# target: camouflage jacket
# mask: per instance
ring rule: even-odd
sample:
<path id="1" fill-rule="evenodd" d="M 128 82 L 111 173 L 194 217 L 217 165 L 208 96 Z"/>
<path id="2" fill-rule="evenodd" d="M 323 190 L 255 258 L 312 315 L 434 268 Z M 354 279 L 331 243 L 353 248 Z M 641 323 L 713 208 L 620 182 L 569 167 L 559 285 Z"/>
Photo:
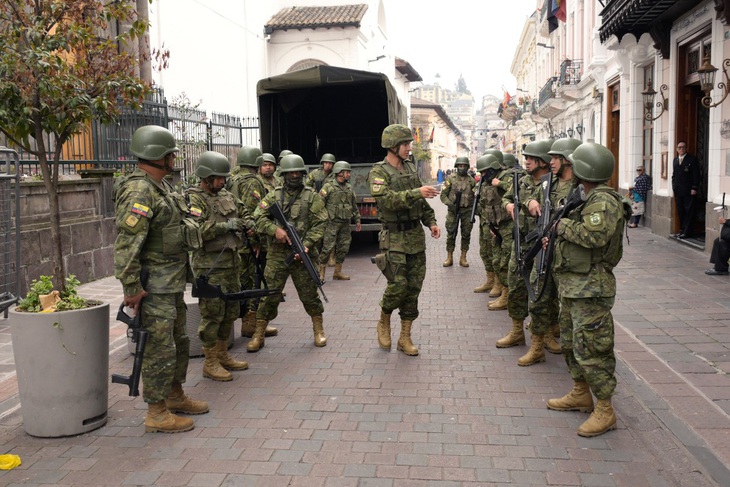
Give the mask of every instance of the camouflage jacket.
<path id="1" fill-rule="evenodd" d="M 524 237 L 535 228 L 537 219 L 529 214 L 527 207 L 528 200 L 533 199 L 537 199 L 536 194 L 540 187 L 540 178 L 536 182 L 530 174 L 525 174 L 518 179 L 520 205 L 519 212 L 519 222 L 520 234 Z M 508 203 L 514 203 L 514 189 L 512 183 L 509 189 L 503 196 L 502 203 L 504 209 Z M 511 173 L 509 179 L 513 179 Z"/>
<path id="2" fill-rule="evenodd" d="M 466 208 L 471 208 L 474 200 L 474 190 L 476 183 L 473 177 L 469 175 L 465 176 L 461 176 L 457 173 L 452 173 L 444 183 L 440 195 L 441 201 L 449 207 L 449 211 L 455 212 L 457 209 L 452 207 L 455 203 L 457 193 L 461 192 L 460 205 L 459 210 Z"/>
<path id="3" fill-rule="evenodd" d="M 429 227 L 437 225 L 434 211 L 421 194 L 420 189 L 422 183 L 417 174 L 415 165 L 408 161 L 404 161 L 402 172 L 396 169 L 385 160 L 374 165 L 368 176 L 368 183 L 371 195 L 375 198 L 379 216 L 383 226 L 379 236 L 380 242 L 380 248 L 408 254 L 415 254 L 425 251 L 425 236 L 422 225 Z"/>
<path id="4" fill-rule="evenodd" d="M 251 218 L 256 208 L 268 191 L 264 186 L 262 179 L 258 174 L 247 171 L 233 176 L 230 190 L 233 195 L 241 201 L 246 209 Z M 262 241 L 267 239 L 259 239 L 258 235 L 254 235 L 249 238 L 252 245 L 257 246 L 261 245 Z"/>
<path id="5" fill-rule="evenodd" d="M 292 191 L 283 187 L 279 187 L 265 196 L 254 212 L 254 217 L 257 232 L 270 237 L 269 252 L 289 253 L 291 249 L 288 244 L 283 244 L 276 241 L 274 237 L 279 224 L 271 218 L 269 207 L 279 202 L 287 219 L 296 229 L 304 245 L 312 252 L 316 245 L 323 237 L 328 216 L 321 197 L 312 188 L 304 187 L 300 190 Z"/>
<path id="6" fill-rule="evenodd" d="M 114 260 L 115 276 L 122 283 L 124 296 L 134 296 L 143 290 L 140 280 L 140 275 L 143 268 L 148 270 L 149 277 L 144 289 L 151 293 L 176 293 L 184 291 L 187 278 L 188 264 L 188 254 L 184 249 L 182 222 L 183 217 L 188 216 L 188 208 L 185 201 L 166 180 L 157 181 L 142 170 L 138 169 L 118 185 L 115 197 L 115 217 L 118 233 L 114 246 Z"/>
<path id="7" fill-rule="evenodd" d="M 321 190 L 325 183 L 334 180 L 334 174 L 332 171 L 328 174 L 325 174 L 323 168 L 318 168 L 308 173 L 305 182 L 306 186 L 313 188 L 314 190 L 318 192 Z"/>
<path id="8" fill-rule="evenodd" d="M 356 203 L 356 198 L 351 186 L 349 183 L 339 183 L 334 178 L 325 182 L 319 193 L 322 198 L 330 220 L 341 222 L 353 219 L 357 222 L 360 222 L 360 215 Z"/>
<path id="9" fill-rule="evenodd" d="M 621 196 L 605 184 L 601 184 L 588 193 L 584 205 L 572 211 L 567 217 L 560 220 L 557 231 L 554 260 L 554 269 L 559 285 L 559 292 L 562 297 L 572 298 L 611 297 L 616 295 L 616 282 L 612 271 L 622 257 L 623 249 L 622 237 L 627 211 L 630 216 L 630 205 L 624 205 Z"/>

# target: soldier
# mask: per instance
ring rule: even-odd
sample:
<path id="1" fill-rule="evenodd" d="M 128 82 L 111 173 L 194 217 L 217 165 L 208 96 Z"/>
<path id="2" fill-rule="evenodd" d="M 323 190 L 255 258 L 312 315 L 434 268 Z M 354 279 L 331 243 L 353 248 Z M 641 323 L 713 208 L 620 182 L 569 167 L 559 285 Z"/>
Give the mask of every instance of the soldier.
<path id="1" fill-rule="evenodd" d="M 349 276 L 342 273 L 342 266 L 351 244 L 350 219 L 355 219 L 357 232 L 361 231 L 360 215 L 356 203 L 355 195 L 349 182 L 351 171 L 349 163 L 345 161 L 338 161 L 334 166 L 333 172 L 334 178 L 326 182 L 320 191 L 321 196 L 328 213 L 329 220 L 324 233 L 322 249 L 322 255 L 329 255 L 332 251 L 335 255 L 335 268 L 333 276 L 333 280 L 350 280 Z M 321 263 L 319 266 L 320 280 L 325 281 L 326 265 Z"/>
<path id="2" fill-rule="evenodd" d="M 528 315 L 528 297 L 526 285 L 518 267 L 528 249 L 524 242 L 524 237 L 536 227 L 536 219 L 530 215 L 526 206 L 527 201 L 534 198 L 534 194 L 539 187 L 542 176 L 549 173 L 549 163 L 551 158 L 547 153 L 552 145 L 552 139 L 529 142 L 524 149 L 526 175 L 519 178 L 518 185 L 508 190 L 503 199 L 503 206 L 511 216 L 515 225 L 519 228 L 516 238 L 520 238 L 522 255 L 517 255 L 514 246 L 510 259 L 508 273 L 508 299 L 507 308 L 513 324 L 511 331 L 504 337 L 496 342 L 497 348 L 507 348 L 525 343 L 524 326 L 524 320 Z M 515 203 L 515 191 L 519 191 L 519 221 L 515 221 L 514 207 Z"/>
<path id="3" fill-rule="evenodd" d="M 319 192 L 327 181 L 333 179 L 333 169 L 336 159 L 334 155 L 330 153 L 326 153 L 322 155 L 320 162 L 321 167 L 310 172 L 307 176 L 305 185 L 315 189 L 315 191 Z"/>
<path id="4" fill-rule="evenodd" d="M 275 175 L 275 172 L 277 168 L 276 160 L 272 154 L 268 153 L 263 153 L 260 161 L 256 160 L 259 162 L 259 175 L 262 183 L 267 193 L 273 191 L 280 182 Z"/>
<path id="5" fill-rule="evenodd" d="M 447 257 L 443 264 L 445 268 L 453 265 L 453 253 L 455 249 L 457 232 L 461 228 L 461 253 L 459 265 L 463 267 L 469 267 L 466 257 L 469 249 L 473 224 L 471 220 L 471 209 L 474 197 L 474 189 L 476 184 L 473 177 L 468 174 L 469 164 L 468 158 L 460 155 L 455 162 L 455 172 L 448 177 L 443 186 L 440 196 L 441 201 L 449 207 L 446 221 L 447 239 Z"/>
<path id="6" fill-rule="evenodd" d="M 183 222 L 187 206 L 182 196 L 176 193 L 164 177 L 172 172 L 178 148 L 173 135 L 167 129 L 157 126 L 143 126 L 135 131 L 131 140 L 131 152 L 138 157 L 138 168 L 120 185 L 115 202 L 116 223 L 118 232 L 114 248 L 115 277 L 123 284 L 124 304 L 141 314 L 141 325 L 149 334 L 142 370 L 143 399 L 149 405 L 144 425 L 146 432 L 180 432 L 194 429 L 193 419 L 177 416 L 174 412 L 201 414 L 209 411 L 207 402 L 188 399 L 183 390 L 189 358 L 189 339 L 186 334 L 186 307 L 184 301 L 184 291 L 189 268 L 186 249 L 194 247 L 196 242 L 184 239 Z M 148 276 L 147 282 L 143 284 L 141 277 L 144 270 Z"/>
<path id="7" fill-rule="evenodd" d="M 606 184 L 614 172 L 615 156 L 606 148 L 596 143 L 584 143 L 566 158 L 572 163 L 577 183 L 583 184 L 587 197 L 585 203 L 557 223 L 554 234 L 555 242 L 554 268 L 559 285 L 561 341 L 563 353 L 574 384 L 573 389 L 561 398 L 548 400 L 547 408 L 560 411 L 593 411 L 591 415 L 578 429 L 577 434 L 589 438 L 616 428 L 616 419 L 611 400 L 616 386 L 614 344 L 614 324 L 611 312 L 615 299 L 616 283 L 613 269 L 621 259 L 623 250 L 623 228 L 631 213 L 630 204 Z M 591 391 L 597 398 L 595 410 Z"/>
<path id="8" fill-rule="evenodd" d="M 375 164 L 369 173 L 368 180 L 371 194 L 375 199 L 382 226 L 379 236 L 381 253 L 376 258 L 376 262 L 388 282 L 380 303 L 381 311 L 377 327 L 379 347 L 389 351 L 391 347 L 390 319 L 393 311 L 399 309 L 401 320 L 401 333 L 396 348 L 410 356 L 418 355 L 418 350 L 413 344 L 411 338 L 412 323 L 418 316 L 418 299 L 426 271 L 425 238 L 422 225 L 429 227 L 432 238 L 440 238 L 440 231 L 433 210 L 425 199 L 439 195 L 437 188 L 422 184 L 414 164 L 407 159 L 413 137 L 409 128 L 400 124 L 393 124 L 385 128 L 382 134 L 381 145 L 387 152 L 384 161 Z"/>
<path id="9" fill-rule="evenodd" d="M 268 191 L 264 186 L 262 179 L 256 176 L 263 161 L 263 155 L 258 147 L 244 146 L 237 153 L 237 165 L 240 171 L 231 177 L 230 192 L 243 203 L 249 215 L 253 215 L 257 206 Z M 241 289 L 254 289 L 256 285 L 256 274 L 257 270 L 256 259 L 259 259 L 260 267 L 265 268 L 266 244 L 254 234 L 250 234 L 249 239 L 251 246 L 244 246 L 241 252 L 242 267 L 241 276 Z M 242 318 L 241 336 L 249 338 L 253 336 L 256 320 L 256 310 L 258 306 L 258 300 L 252 299 L 245 303 L 246 309 Z M 278 335 L 278 329 L 272 326 L 267 326 L 265 333 L 267 337 Z M 274 157 L 268 154 L 270 161 Z"/>
<path id="10" fill-rule="evenodd" d="M 281 161 L 281 173 L 286 183 L 265 196 L 254 213 L 257 232 L 271 238 L 265 274 L 268 285 L 272 288 L 283 288 L 290 274 L 301 301 L 312 320 L 315 346 L 324 347 L 327 342 L 323 327 L 323 306 L 317 291 L 317 286 L 311 279 L 303 263 L 297 259 L 287 266 L 286 259 L 291 252 L 286 231 L 277 225 L 269 213 L 269 207 L 279 202 L 288 221 L 294 225 L 304 245 L 310 251 L 315 248 L 323 235 L 327 220 L 327 212 L 320 196 L 312 189 L 304 186 L 305 166 L 301 157 L 295 154 L 288 154 Z M 264 347 L 264 332 L 268 323 L 277 316 L 281 295 L 276 294 L 262 298 L 258 308 L 255 334 L 247 345 L 248 352 L 255 352 Z M 316 263 L 316 255 L 312 255 L 312 261 Z"/>
<path id="11" fill-rule="evenodd" d="M 200 179 L 199 187 L 190 188 L 187 193 L 193 214 L 200 225 L 203 248 L 193 251 L 191 261 L 196 278 L 204 274 L 211 285 L 219 285 L 224 293 L 235 293 L 241 290 L 240 276 L 241 262 L 239 251 L 243 246 L 242 233 L 248 231 L 253 236 L 253 220 L 241 202 L 231 193 L 223 188 L 230 173 L 230 165 L 227 158 L 218 152 L 206 151 L 197 159 L 195 173 Z M 247 362 L 234 360 L 228 353 L 228 341 L 235 321 L 240 315 L 240 303 L 233 301 L 226 301 L 220 298 L 198 298 L 201 317 L 198 332 L 205 358 L 202 376 L 218 381 L 231 381 L 233 377 L 228 370 L 244 370 L 248 368 Z"/>

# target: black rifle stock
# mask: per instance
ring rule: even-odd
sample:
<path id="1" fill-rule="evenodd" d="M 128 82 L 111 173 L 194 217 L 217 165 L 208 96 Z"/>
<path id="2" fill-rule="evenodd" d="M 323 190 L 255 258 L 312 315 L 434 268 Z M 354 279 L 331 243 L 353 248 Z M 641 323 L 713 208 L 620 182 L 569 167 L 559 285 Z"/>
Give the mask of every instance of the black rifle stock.
<path id="1" fill-rule="evenodd" d="M 124 301 L 120 305 L 116 319 L 123 322 L 128 325 L 127 333 L 132 342 L 136 344 L 134 358 L 132 373 L 128 376 L 120 374 L 112 374 L 112 383 L 126 384 L 129 388 L 129 396 L 135 397 L 139 396 L 139 387 L 143 358 L 149 334 L 147 330 L 142 329 L 141 322 L 141 305 L 143 300 L 141 300 L 136 315 L 131 318 L 124 310 Z M 147 269 L 143 269 L 140 278 L 142 286 L 146 285 L 148 274 Z"/>
<path id="2" fill-rule="evenodd" d="M 287 265 L 290 265 L 298 254 L 312 280 L 316 285 L 325 302 L 329 302 L 322 288 L 323 284 L 318 272 L 306 251 L 302 241 L 295 228 L 291 223 L 287 221 L 279 202 L 277 202 L 269 207 L 270 214 L 282 227 L 286 231 L 291 243 L 292 252 L 286 260 Z"/>

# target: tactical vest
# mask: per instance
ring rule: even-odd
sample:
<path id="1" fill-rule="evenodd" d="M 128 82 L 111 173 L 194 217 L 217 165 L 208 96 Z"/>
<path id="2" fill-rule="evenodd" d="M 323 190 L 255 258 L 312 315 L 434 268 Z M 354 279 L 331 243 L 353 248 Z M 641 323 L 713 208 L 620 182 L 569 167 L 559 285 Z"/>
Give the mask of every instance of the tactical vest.
<path id="1" fill-rule="evenodd" d="M 325 186 L 326 196 L 326 208 L 330 219 L 337 221 L 349 221 L 353 215 L 352 194 L 353 195 L 351 187 L 349 183 L 342 183 L 334 182 Z"/>
<path id="2" fill-rule="evenodd" d="M 496 225 L 510 219 L 509 213 L 502 207 L 502 198 L 504 191 L 498 187 L 492 186 L 490 181 L 486 181 L 482 186 L 482 193 L 480 197 L 480 201 L 482 208 L 482 214 L 486 222 L 488 222 Z"/>
<path id="3" fill-rule="evenodd" d="M 403 165 L 406 172 L 402 173 L 397 169 L 386 162 L 381 162 L 376 164 L 387 174 L 388 184 L 391 190 L 396 192 L 405 191 L 416 189 L 421 187 L 421 182 L 416 171 L 415 165 L 407 161 L 403 161 Z M 378 205 L 378 210 L 380 219 L 383 223 L 390 224 L 420 222 L 423 215 L 423 201 L 419 200 L 406 211 L 387 208 Z"/>
<path id="4" fill-rule="evenodd" d="M 189 190 L 201 199 L 210 211 L 209 218 L 217 224 L 221 223 L 225 223 L 231 218 L 238 218 L 237 210 L 234 196 L 229 192 L 225 190 L 221 190 L 218 194 L 212 194 L 202 188 L 197 187 Z M 232 232 L 228 231 L 212 239 L 204 241 L 203 249 L 207 252 L 219 252 L 225 249 L 236 250 L 242 248 L 242 241 Z"/>
<path id="5" fill-rule="evenodd" d="M 450 176 L 449 180 L 451 188 L 448 197 L 449 203 L 453 205 L 456 199 L 456 194 L 461 190 L 460 208 L 471 208 L 473 201 L 474 195 L 472 191 L 471 185 L 472 178 L 469 176 L 459 176 L 458 174 Z"/>
<path id="6" fill-rule="evenodd" d="M 295 228 L 302 239 L 311 226 L 310 210 L 315 194 L 313 188 L 303 186 L 299 195 L 292 201 L 289 200 L 290 196 L 286 192 L 283 187 L 279 186 L 274 190 L 275 194 L 275 199 L 280 203 L 286 218 Z"/>

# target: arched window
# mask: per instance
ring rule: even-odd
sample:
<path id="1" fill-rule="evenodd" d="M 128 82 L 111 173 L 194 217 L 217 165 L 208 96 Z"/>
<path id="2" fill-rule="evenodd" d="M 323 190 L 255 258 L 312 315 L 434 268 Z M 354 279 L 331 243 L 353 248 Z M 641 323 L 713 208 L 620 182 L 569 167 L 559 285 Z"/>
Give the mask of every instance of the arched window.
<path id="1" fill-rule="evenodd" d="M 308 59 L 302 60 L 296 63 L 287 70 L 287 73 L 289 73 L 317 66 L 324 65 L 328 64 L 320 60 L 310 58 Z"/>

